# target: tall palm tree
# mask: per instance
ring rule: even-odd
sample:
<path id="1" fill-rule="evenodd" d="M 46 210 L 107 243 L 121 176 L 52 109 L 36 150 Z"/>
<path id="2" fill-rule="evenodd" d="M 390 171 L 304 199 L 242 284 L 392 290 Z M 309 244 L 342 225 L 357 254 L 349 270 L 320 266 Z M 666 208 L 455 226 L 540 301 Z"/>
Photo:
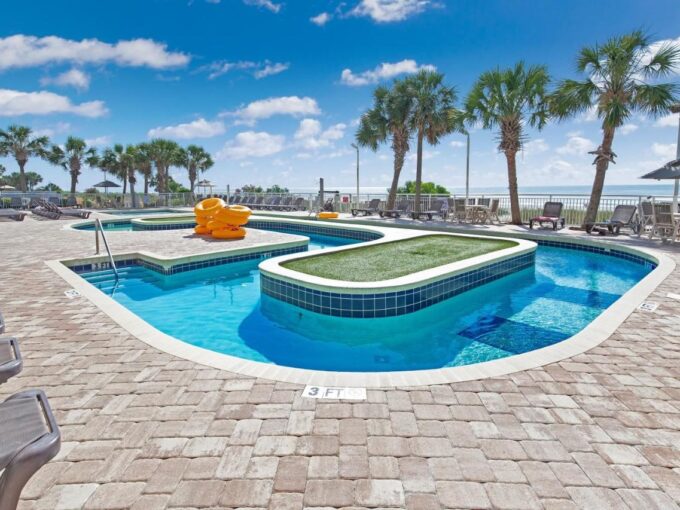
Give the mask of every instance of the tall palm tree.
<path id="1" fill-rule="evenodd" d="M 149 184 L 153 175 L 153 161 L 150 155 L 150 146 L 146 143 L 141 143 L 136 146 L 136 156 L 135 156 L 137 171 L 144 177 L 144 195 L 148 195 L 149 189 Z"/>
<path id="2" fill-rule="evenodd" d="M 181 149 L 180 155 L 181 165 L 183 167 L 188 171 L 188 176 L 190 184 L 190 189 L 193 194 L 195 185 L 199 172 L 205 172 L 214 165 L 211 155 L 201 147 L 196 145 L 189 145 L 185 149 Z"/>
<path id="3" fill-rule="evenodd" d="M 601 123 L 603 135 L 601 146 L 594 152 L 596 170 L 590 199 L 583 224 L 595 222 L 603 189 L 607 169 L 616 156 L 612 149 L 616 129 L 622 126 L 636 111 L 654 117 L 668 113 L 671 107 L 677 100 L 678 86 L 670 83 L 657 83 L 658 79 L 669 77 L 680 64 L 680 47 L 672 44 L 663 45 L 655 50 L 651 48 L 648 36 L 639 30 L 626 35 L 613 37 L 604 44 L 582 48 L 577 58 L 577 70 L 587 76 L 581 81 L 568 79 L 560 82 L 557 89 L 550 97 L 551 114 L 560 119 L 566 119 L 595 107 Z"/>
<path id="4" fill-rule="evenodd" d="M 406 154 L 410 148 L 409 144 L 412 131 L 410 121 L 410 116 L 413 99 L 407 83 L 403 80 L 395 80 L 391 89 L 383 86 L 377 87 L 373 94 L 374 98 L 373 106 L 362 115 L 355 137 L 358 144 L 374 151 L 389 138 L 394 155 L 393 166 L 393 177 L 386 205 L 387 209 L 393 209 L 396 197 L 400 176 L 404 163 Z"/>
<path id="5" fill-rule="evenodd" d="M 526 125 L 542 129 L 548 118 L 545 100 L 550 79 L 545 66 L 525 66 L 522 61 L 511 68 L 490 70 L 482 74 L 474 85 L 465 102 L 465 107 L 469 123 L 474 124 L 480 123 L 484 129 L 499 128 L 499 150 L 505 154 L 507 165 L 509 191 L 511 206 L 511 220 L 513 224 L 522 225 L 518 193 L 516 155 L 526 140 L 525 129 Z"/>
<path id="6" fill-rule="evenodd" d="M 154 139 L 149 144 L 149 155 L 155 165 L 157 174 L 157 188 L 159 192 L 167 192 L 167 187 L 169 171 L 169 166 L 177 166 L 181 165 L 181 148 L 176 142 L 165 139 Z"/>
<path id="7" fill-rule="evenodd" d="M 69 136 L 66 141 L 63 148 L 57 145 L 53 145 L 47 156 L 48 161 L 53 164 L 62 167 L 70 173 L 71 180 L 70 193 L 75 194 L 78 180 L 83 164 L 86 163 L 91 166 L 97 166 L 98 160 L 96 156 L 96 149 L 92 147 L 88 147 L 85 141 L 80 138 Z"/>
<path id="8" fill-rule="evenodd" d="M 49 140 L 47 136 L 32 137 L 32 131 L 29 127 L 14 125 L 10 125 L 7 130 L 0 130 L 0 155 L 14 157 L 19 167 L 20 178 L 19 185 L 20 191 L 27 191 L 25 171 L 25 167 L 30 157 L 46 158 L 49 144 Z"/>
<path id="9" fill-rule="evenodd" d="M 405 80 L 412 96 L 413 103 L 411 109 L 410 122 L 411 128 L 416 132 L 417 146 L 416 185 L 415 190 L 415 210 L 419 213 L 421 205 L 420 201 L 422 178 L 423 144 L 425 138 L 430 145 L 437 145 L 442 137 L 452 132 L 462 130 L 462 124 L 457 121 L 461 116 L 451 114 L 455 109 L 456 93 L 454 87 L 448 87 L 443 84 L 444 74 L 429 70 L 422 70 Z"/>

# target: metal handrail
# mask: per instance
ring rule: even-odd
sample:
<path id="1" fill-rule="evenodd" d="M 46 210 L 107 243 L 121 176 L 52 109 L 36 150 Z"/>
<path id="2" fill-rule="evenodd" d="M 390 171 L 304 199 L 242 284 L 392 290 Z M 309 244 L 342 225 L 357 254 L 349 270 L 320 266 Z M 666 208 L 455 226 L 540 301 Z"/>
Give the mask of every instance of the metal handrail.
<path id="1" fill-rule="evenodd" d="M 107 241 L 101 221 L 98 217 L 95 221 L 96 248 L 96 253 L 99 254 L 99 239 L 98 235 L 101 230 L 102 237 L 108 255 L 110 264 L 115 276 L 116 280 L 119 278 L 118 271 Z"/>

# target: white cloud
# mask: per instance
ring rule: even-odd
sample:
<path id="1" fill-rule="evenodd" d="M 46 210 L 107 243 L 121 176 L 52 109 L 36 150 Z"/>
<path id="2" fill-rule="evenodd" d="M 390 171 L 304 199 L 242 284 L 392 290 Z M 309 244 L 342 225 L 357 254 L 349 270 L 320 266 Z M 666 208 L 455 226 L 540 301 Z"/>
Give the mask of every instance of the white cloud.
<path id="1" fill-rule="evenodd" d="M 74 104 L 69 98 L 47 91 L 25 92 L 7 89 L 0 89 L 0 116 L 37 115 L 44 115 L 58 113 L 69 113 L 86 117 L 100 117 L 109 112 L 102 101 L 93 101 Z"/>
<path id="2" fill-rule="evenodd" d="M 335 124 L 324 131 L 320 122 L 315 119 L 306 118 L 302 120 L 294 136 L 298 144 L 305 149 L 312 150 L 331 146 L 333 141 L 338 140 L 344 137 L 344 133 L 347 126 L 342 123 Z"/>
<path id="3" fill-rule="evenodd" d="M 629 124 L 625 124 L 619 128 L 620 133 L 625 136 L 637 130 L 638 126 L 637 125 L 632 123 L 627 123 Z"/>
<path id="4" fill-rule="evenodd" d="M 543 153 L 549 150 L 549 146 L 547 142 L 542 138 L 538 138 L 523 144 L 523 150 L 526 155 L 529 156 L 540 153 Z"/>
<path id="5" fill-rule="evenodd" d="M 461 148 L 466 146 L 466 142 L 461 141 L 457 140 L 454 140 L 450 142 L 450 145 L 455 148 Z"/>
<path id="6" fill-rule="evenodd" d="M 65 87 L 66 86 L 71 86 L 79 90 L 88 90 L 90 83 L 90 76 L 81 70 L 73 68 L 54 77 L 46 77 L 41 79 L 40 82 L 41 86 L 54 85 Z"/>
<path id="7" fill-rule="evenodd" d="M 383 23 L 401 21 L 413 15 L 420 13 L 430 6 L 436 5 L 428 0 L 361 0 L 359 4 L 349 13 L 356 16 L 367 16 L 373 19 L 374 21 Z"/>
<path id="8" fill-rule="evenodd" d="M 322 26 L 329 22 L 331 18 L 330 14 L 326 12 L 322 12 L 316 16 L 310 18 L 310 21 L 318 26 Z"/>
<path id="9" fill-rule="evenodd" d="M 233 140 L 227 142 L 224 146 L 217 154 L 217 159 L 242 159 L 252 157 L 266 157 L 280 152 L 284 149 L 285 137 L 281 135 L 275 135 L 265 132 L 246 131 L 237 134 Z"/>
<path id="10" fill-rule="evenodd" d="M 261 7 L 266 9 L 272 12 L 277 13 L 281 10 L 282 4 L 277 4 L 270 0 L 243 0 L 244 4 L 254 6 Z"/>
<path id="11" fill-rule="evenodd" d="M 258 79 L 277 74 L 285 71 L 290 67 L 290 63 L 277 63 L 266 60 L 262 62 L 244 61 L 233 62 L 227 61 L 216 61 L 201 69 L 206 69 L 209 73 L 208 78 L 211 80 L 230 72 L 239 70 L 248 72 Z"/>
<path id="12" fill-rule="evenodd" d="M 654 124 L 655 127 L 670 127 L 677 128 L 679 123 L 678 118 L 678 114 L 670 114 L 665 116 L 658 118 Z"/>
<path id="13" fill-rule="evenodd" d="M 194 121 L 171 126 L 159 127 L 154 128 L 148 131 L 148 137 L 153 138 L 193 139 L 198 138 L 208 138 L 224 134 L 226 130 L 223 121 L 218 121 L 210 122 L 203 118 L 200 118 Z"/>
<path id="14" fill-rule="evenodd" d="M 343 69 L 341 76 L 341 83 L 351 86 L 360 86 L 378 83 L 379 81 L 390 79 L 402 74 L 413 74 L 423 69 L 432 70 L 437 69 L 431 65 L 418 65 L 415 60 L 409 59 L 405 59 L 395 63 L 382 63 L 374 69 L 355 74 L 349 69 Z"/>
<path id="15" fill-rule="evenodd" d="M 566 144 L 556 149 L 556 152 L 560 154 L 581 155 L 579 156 L 587 155 L 588 152 L 594 150 L 596 146 L 593 141 L 575 133 L 571 133 Z"/>
<path id="16" fill-rule="evenodd" d="M 0 38 L 0 69 L 23 68 L 59 63 L 88 64 L 97 64 L 114 63 L 121 66 L 138 67 L 150 67 L 156 69 L 161 69 L 186 65 L 191 60 L 187 54 L 178 52 L 168 52 L 167 45 L 148 39 L 123 40 L 113 44 L 103 42 L 96 39 L 84 39 L 80 41 L 65 39 L 55 36 L 40 37 L 21 35 Z"/>
<path id="17" fill-rule="evenodd" d="M 652 152 L 656 155 L 662 157 L 666 160 L 674 160 L 676 157 L 676 143 L 665 144 L 657 143 L 652 143 Z"/>
<path id="18" fill-rule="evenodd" d="M 108 145 L 112 143 L 112 137 L 107 135 L 106 136 L 102 136 L 91 138 L 85 139 L 86 145 L 93 147 L 99 147 Z"/>
<path id="19" fill-rule="evenodd" d="M 52 137 L 58 134 L 69 132 L 72 130 L 71 124 L 67 122 L 57 122 L 55 125 L 48 127 L 33 129 L 33 134 L 36 136 L 45 136 Z"/>
<path id="20" fill-rule="evenodd" d="M 284 97 L 276 97 L 255 101 L 240 109 L 233 113 L 238 117 L 240 123 L 252 125 L 259 120 L 268 118 L 278 115 L 288 115 L 296 117 L 311 115 L 319 115 L 321 111 L 316 101 L 309 97 L 288 96 Z"/>

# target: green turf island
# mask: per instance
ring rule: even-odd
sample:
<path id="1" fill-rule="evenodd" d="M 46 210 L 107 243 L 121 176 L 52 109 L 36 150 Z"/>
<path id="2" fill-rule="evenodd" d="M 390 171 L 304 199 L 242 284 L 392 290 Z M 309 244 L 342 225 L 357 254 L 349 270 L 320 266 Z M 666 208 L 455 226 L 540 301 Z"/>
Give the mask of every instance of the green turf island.
<path id="1" fill-rule="evenodd" d="M 515 246 L 515 242 L 506 240 L 488 239 L 442 235 L 428 235 L 420 237 L 349 249 L 327 254 L 316 255 L 284 262 L 282 266 L 288 269 L 323 278 L 356 282 L 367 282 L 388 280 Z"/>

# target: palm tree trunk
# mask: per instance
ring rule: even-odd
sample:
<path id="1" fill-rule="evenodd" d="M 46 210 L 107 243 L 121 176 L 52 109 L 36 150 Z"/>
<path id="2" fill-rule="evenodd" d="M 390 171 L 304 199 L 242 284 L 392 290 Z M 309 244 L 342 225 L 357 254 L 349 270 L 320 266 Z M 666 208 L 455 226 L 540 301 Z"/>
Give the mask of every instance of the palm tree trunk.
<path id="1" fill-rule="evenodd" d="M 394 157 L 393 176 L 393 180 L 389 192 L 386 207 L 386 209 L 391 210 L 395 208 L 395 204 L 397 191 L 401 172 L 404 164 L 405 157 L 405 153 L 401 150 L 395 150 Z"/>
<path id="2" fill-rule="evenodd" d="M 511 211 L 511 223 L 517 225 L 522 225 L 521 212 L 519 203 L 517 179 L 516 156 L 516 152 L 512 151 L 505 152 L 507 162 L 509 191 Z"/>
<path id="3" fill-rule="evenodd" d="M 24 169 L 27 161 L 25 160 L 17 160 L 17 162 L 19 166 L 20 173 L 19 186 L 20 191 L 25 192 L 27 191 L 27 185 L 26 181 L 25 170 Z"/>
<path id="4" fill-rule="evenodd" d="M 75 196 L 77 183 L 78 176 L 72 170 L 71 173 L 71 179 L 70 194 Z"/>
<path id="5" fill-rule="evenodd" d="M 190 184 L 190 190 L 192 194 L 194 191 L 195 185 L 195 181 L 196 177 L 194 175 L 193 179 L 191 175 L 189 176 Z"/>
<path id="6" fill-rule="evenodd" d="M 136 208 L 137 207 L 135 191 L 134 190 L 134 184 L 131 180 L 130 182 L 130 188 L 131 202 L 132 208 Z"/>
<path id="7" fill-rule="evenodd" d="M 127 190 L 127 180 L 125 177 L 123 180 L 123 190 L 122 188 L 123 200 Z"/>
<path id="8" fill-rule="evenodd" d="M 586 224 L 595 222 L 596 220 L 605 180 L 606 174 L 609 164 L 609 160 L 603 157 L 597 159 L 596 167 L 596 171 L 590 198 L 584 219 L 581 228 L 585 229 Z M 601 146 L 603 154 L 610 154 L 612 148 L 615 131 L 614 129 L 605 129 Z"/>
<path id="9" fill-rule="evenodd" d="M 146 174 L 144 174 L 144 195 L 148 195 L 149 185 L 149 176 Z"/>
<path id="10" fill-rule="evenodd" d="M 420 200 L 421 194 L 422 172 L 423 141 L 424 135 L 423 131 L 421 128 L 418 133 L 417 148 L 417 164 L 416 173 L 415 196 L 415 212 L 419 213 L 421 209 Z"/>

